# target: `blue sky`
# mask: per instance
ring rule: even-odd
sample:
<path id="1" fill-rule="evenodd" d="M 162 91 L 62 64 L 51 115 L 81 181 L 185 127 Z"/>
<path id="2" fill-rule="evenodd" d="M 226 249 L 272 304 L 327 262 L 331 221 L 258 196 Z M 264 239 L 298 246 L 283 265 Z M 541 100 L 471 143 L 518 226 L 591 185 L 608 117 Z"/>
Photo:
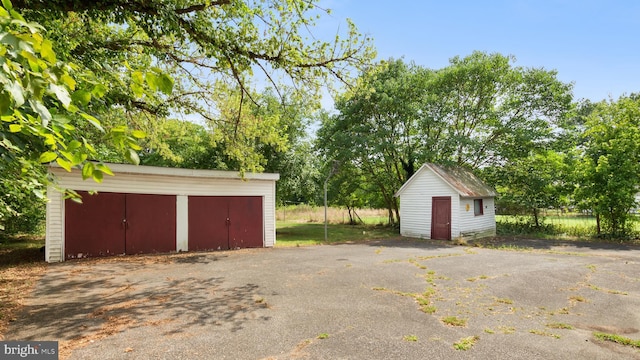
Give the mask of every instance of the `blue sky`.
<path id="1" fill-rule="evenodd" d="M 332 9 L 332 14 L 321 21 L 321 28 L 336 28 L 346 18 L 352 19 L 360 31 L 373 37 L 379 59 L 402 58 L 425 67 L 437 69 L 448 65 L 449 58 L 458 55 L 463 57 L 475 50 L 516 56 L 515 66 L 538 67 L 557 70 L 559 80 L 574 83 L 574 95 L 576 99 L 584 98 L 596 101 L 640 91 L 640 1 L 612 0 L 607 1 L 575 0 L 485 0 L 440 0 L 400 0 L 390 1 L 370 0 L 320 0 L 320 6 Z"/>

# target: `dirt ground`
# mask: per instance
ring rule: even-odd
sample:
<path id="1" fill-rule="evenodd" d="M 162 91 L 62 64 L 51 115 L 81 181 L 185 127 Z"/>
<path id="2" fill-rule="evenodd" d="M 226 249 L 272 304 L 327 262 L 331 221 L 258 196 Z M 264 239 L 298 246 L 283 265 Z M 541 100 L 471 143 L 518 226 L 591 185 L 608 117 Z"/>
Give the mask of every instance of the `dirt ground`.
<path id="1" fill-rule="evenodd" d="M 640 349 L 600 340 L 593 335 L 599 331 L 640 341 L 640 249 L 606 244 L 522 240 L 492 244 L 494 248 L 451 245 L 443 242 L 407 239 L 336 245 L 129 257 L 67 262 L 49 266 L 6 334 L 6 340 L 59 340 L 62 358 L 77 359 L 395 359 L 501 358 L 518 359 L 545 358 L 639 359 Z"/>

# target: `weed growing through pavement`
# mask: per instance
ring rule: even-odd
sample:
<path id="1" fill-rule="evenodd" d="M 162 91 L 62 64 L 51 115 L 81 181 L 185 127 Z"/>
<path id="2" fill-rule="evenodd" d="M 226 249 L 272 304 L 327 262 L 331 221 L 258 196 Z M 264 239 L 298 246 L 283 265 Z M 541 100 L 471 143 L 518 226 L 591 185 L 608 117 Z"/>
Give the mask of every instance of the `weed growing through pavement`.
<path id="1" fill-rule="evenodd" d="M 325 339 L 329 338 L 329 334 L 327 333 L 322 333 L 318 335 L 317 338 L 320 339 Z"/>
<path id="2" fill-rule="evenodd" d="M 411 342 L 416 342 L 418 341 L 418 337 L 415 335 L 405 335 L 403 339 L 406 341 Z"/>
<path id="3" fill-rule="evenodd" d="M 573 326 L 568 324 L 562 323 L 550 323 L 546 324 L 546 327 L 556 329 L 564 329 L 573 330 L 574 328 Z"/>
<path id="4" fill-rule="evenodd" d="M 614 334 L 604 333 L 598 332 L 594 332 L 593 335 L 596 338 L 600 340 L 614 342 L 622 345 L 631 347 L 640 348 L 640 340 L 634 340 L 629 338 Z"/>
<path id="5" fill-rule="evenodd" d="M 513 300 L 512 300 L 508 298 L 497 298 L 494 300 L 498 303 L 509 304 L 513 304 Z"/>
<path id="6" fill-rule="evenodd" d="M 384 291 L 389 292 L 393 294 L 401 296 L 412 297 L 418 304 L 421 311 L 428 314 L 432 314 L 436 312 L 437 308 L 431 304 L 430 298 L 437 292 L 434 288 L 428 288 L 421 294 L 416 293 L 404 292 L 392 290 L 382 287 L 373 287 L 372 290 L 377 291 Z"/>
<path id="7" fill-rule="evenodd" d="M 449 316 L 441 318 L 441 320 L 444 324 L 452 326 L 462 327 L 466 326 L 467 322 L 467 319 L 457 318 L 459 317 L 453 316 Z"/>
<path id="8" fill-rule="evenodd" d="M 587 286 L 591 289 L 597 291 L 602 291 L 610 294 L 623 295 L 628 295 L 628 293 L 623 291 L 616 290 L 610 289 L 605 289 L 592 284 L 588 284 Z"/>
<path id="9" fill-rule="evenodd" d="M 497 329 L 503 334 L 511 334 L 515 333 L 516 330 L 515 327 L 507 326 L 501 326 Z"/>
<path id="10" fill-rule="evenodd" d="M 552 338 L 560 339 L 561 337 L 560 335 L 554 334 L 543 330 L 539 330 L 533 329 L 528 331 L 530 332 L 528 333 L 537 334 L 535 335 L 554 337 Z"/>
<path id="11" fill-rule="evenodd" d="M 459 350 L 465 351 L 470 349 L 479 340 L 479 336 L 470 336 L 468 337 L 462 338 L 453 344 L 454 349 Z"/>
<path id="12" fill-rule="evenodd" d="M 569 296 L 569 301 L 573 303 L 580 302 L 587 302 L 587 299 L 581 296 L 571 296 L 570 298 Z"/>

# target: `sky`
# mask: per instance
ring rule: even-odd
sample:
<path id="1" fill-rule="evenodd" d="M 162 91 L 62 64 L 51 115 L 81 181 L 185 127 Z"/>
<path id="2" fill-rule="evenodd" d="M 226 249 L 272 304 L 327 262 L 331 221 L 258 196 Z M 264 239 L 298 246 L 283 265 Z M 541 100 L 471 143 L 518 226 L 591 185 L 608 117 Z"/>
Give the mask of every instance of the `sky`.
<path id="1" fill-rule="evenodd" d="M 450 57 L 470 55 L 474 50 L 516 56 L 515 66 L 542 68 L 557 71 L 560 81 L 574 84 L 574 98 L 599 101 L 640 91 L 640 1 L 636 0 L 466 0 L 385 0 L 321 0 L 318 5 L 333 10 L 329 16 L 325 15 L 318 25 L 324 29 L 346 28 L 344 20 L 349 17 L 362 33 L 372 37 L 380 59 L 399 58 L 432 69 L 448 66 Z"/>

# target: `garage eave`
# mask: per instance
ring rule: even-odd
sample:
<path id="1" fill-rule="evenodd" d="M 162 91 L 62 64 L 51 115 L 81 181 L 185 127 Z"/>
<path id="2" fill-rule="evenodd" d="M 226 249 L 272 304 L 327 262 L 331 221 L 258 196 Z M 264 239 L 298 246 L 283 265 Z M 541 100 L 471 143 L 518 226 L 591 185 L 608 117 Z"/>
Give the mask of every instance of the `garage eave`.
<path id="1" fill-rule="evenodd" d="M 209 170 L 193 169 L 174 168 L 151 166 L 141 166 L 126 164 L 104 163 L 116 174 L 130 174 L 153 175 L 171 176 L 180 177 L 189 177 L 219 179 L 234 179 L 257 180 L 265 180 L 272 181 L 279 180 L 279 174 L 275 173 L 244 173 L 244 177 L 240 172 L 236 171 Z M 56 164 L 50 164 L 51 172 L 67 172 Z M 80 171 L 78 168 L 73 171 Z"/>

